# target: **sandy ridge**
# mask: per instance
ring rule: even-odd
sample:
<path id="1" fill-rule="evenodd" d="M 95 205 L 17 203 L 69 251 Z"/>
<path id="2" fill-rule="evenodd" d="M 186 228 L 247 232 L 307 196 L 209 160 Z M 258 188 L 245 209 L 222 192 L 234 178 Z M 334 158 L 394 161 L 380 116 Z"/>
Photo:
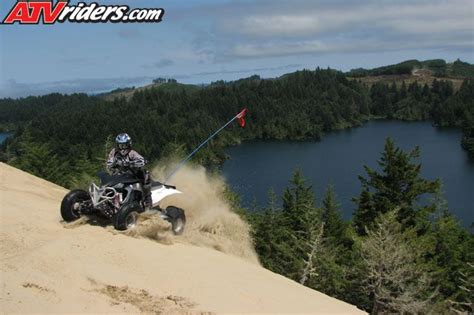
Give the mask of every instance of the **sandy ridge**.
<path id="1" fill-rule="evenodd" d="M 121 313 L 126 312 L 143 313 L 184 314 L 232 313 L 285 313 L 344 314 L 363 313 L 355 307 L 305 287 L 263 268 L 257 264 L 213 249 L 174 242 L 170 245 L 161 244 L 149 239 L 131 237 L 122 233 L 113 233 L 107 228 L 85 224 L 72 228 L 65 228 L 60 219 L 58 207 L 67 190 L 4 164 L 0 163 L 0 273 L 1 277 L 0 306 L 1 313 L 72 313 Z"/>

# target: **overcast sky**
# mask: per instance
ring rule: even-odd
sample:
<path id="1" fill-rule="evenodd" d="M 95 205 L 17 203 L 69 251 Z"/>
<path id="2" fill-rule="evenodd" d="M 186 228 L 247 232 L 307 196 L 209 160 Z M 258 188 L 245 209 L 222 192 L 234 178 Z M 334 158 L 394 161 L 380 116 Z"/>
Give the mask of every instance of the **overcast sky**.
<path id="1" fill-rule="evenodd" d="M 253 0 L 192 0 L 134 0 L 96 1 L 101 4 L 127 4 L 132 7 L 156 7 L 165 9 L 163 22 L 155 24 L 79 24 L 69 23 L 50 25 L 0 25 L 0 97 L 15 97 L 53 92 L 81 92 L 96 93 L 120 87 L 145 85 L 157 77 L 172 77 L 183 83 L 208 83 L 219 79 L 231 80 L 258 74 L 263 77 L 274 77 L 303 68 L 329 67 L 346 71 L 358 67 L 373 67 L 395 63 L 408 59 L 426 59 L 441 58 L 451 62 L 459 58 L 474 64 L 474 0 L 374 0 L 370 1 L 344 0 Z M 0 19 L 4 18 L 15 2 L 14 0 L 1 0 Z"/>

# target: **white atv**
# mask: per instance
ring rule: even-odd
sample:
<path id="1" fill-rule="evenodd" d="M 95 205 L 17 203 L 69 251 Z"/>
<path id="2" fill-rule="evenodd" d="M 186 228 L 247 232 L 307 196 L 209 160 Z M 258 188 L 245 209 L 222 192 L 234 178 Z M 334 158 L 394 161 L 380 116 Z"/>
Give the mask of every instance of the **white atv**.
<path id="1" fill-rule="evenodd" d="M 137 223 L 138 214 L 145 211 L 143 187 L 140 181 L 132 172 L 128 172 L 114 175 L 109 175 L 104 172 L 98 174 L 101 182 L 99 186 L 92 182 L 88 192 L 81 190 L 71 190 L 63 199 L 61 205 L 61 214 L 64 221 L 69 222 L 75 221 L 83 215 L 98 213 L 113 221 L 115 229 L 120 230 L 126 230 L 134 227 Z M 178 235 L 183 233 L 186 222 L 184 210 L 178 207 L 170 206 L 165 209 L 159 208 L 159 202 L 170 195 L 182 193 L 174 186 L 168 185 L 157 182 L 152 182 L 151 189 L 152 205 L 152 209 L 159 211 L 159 215 L 165 220 L 171 223 L 173 233 Z"/>

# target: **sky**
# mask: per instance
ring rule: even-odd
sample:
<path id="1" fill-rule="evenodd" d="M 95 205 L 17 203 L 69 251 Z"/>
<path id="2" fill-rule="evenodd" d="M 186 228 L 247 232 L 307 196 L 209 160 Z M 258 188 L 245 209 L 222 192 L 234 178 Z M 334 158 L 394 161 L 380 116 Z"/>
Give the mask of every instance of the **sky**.
<path id="1" fill-rule="evenodd" d="M 71 93 L 77 92 L 98 93 L 121 87 L 148 85 L 154 77 L 174 78 L 183 83 L 201 84 L 219 80 L 233 80 L 257 74 L 264 78 L 275 77 L 301 69 L 332 68 L 344 71 L 360 67 L 369 68 L 396 63 L 409 59 L 422 60 L 440 58 L 451 62 L 457 59 L 474 63 L 474 0 L 253 0 L 146 0 L 95 0 L 100 4 L 126 4 L 133 8 L 163 8 L 165 12 L 161 23 L 108 23 L 86 24 L 67 23 L 50 25 L 0 25 L 0 98 L 47 94 L 52 92 Z M 5 17 L 16 0 L 2 0 L 0 4 L 0 20 Z"/>

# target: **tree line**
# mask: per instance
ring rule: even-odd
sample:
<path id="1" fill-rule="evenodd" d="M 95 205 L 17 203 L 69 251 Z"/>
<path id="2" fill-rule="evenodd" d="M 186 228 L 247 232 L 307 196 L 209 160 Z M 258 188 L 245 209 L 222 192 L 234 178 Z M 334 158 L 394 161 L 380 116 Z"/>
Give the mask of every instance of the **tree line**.
<path id="1" fill-rule="evenodd" d="M 353 69 L 346 74 L 350 77 L 363 77 L 370 76 L 393 75 L 411 75 L 414 70 L 420 69 L 430 71 L 435 77 L 467 77 L 474 78 L 474 65 L 462 61 L 458 59 L 452 63 L 448 63 L 442 59 L 434 59 L 425 61 L 411 60 L 407 60 L 400 63 L 371 69 L 367 69 L 361 68 Z"/>
<path id="2" fill-rule="evenodd" d="M 243 131 L 235 127 L 226 130 L 197 155 L 197 161 L 209 167 L 215 167 L 225 159 L 224 147 L 253 139 L 287 139 L 291 140 L 320 139 L 324 134 L 333 130 L 357 126 L 374 117 L 409 120 L 432 120 L 436 125 L 463 128 L 462 146 L 474 155 L 474 80 L 467 79 L 456 93 L 450 82 L 435 80 L 431 86 L 414 83 L 400 86 L 377 83 L 369 87 L 356 80 L 348 80 L 342 72 L 329 69 L 316 69 L 315 71 L 303 70 L 274 79 L 262 79 L 257 76 L 232 82 L 217 82 L 207 87 L 197 89 L 175 83 L 166 83 L 166 89 L 159 87 L 136 91 L 131 98 L 116 98 L 112 100 L 81 94 L 65 95 L 57 94 L 13 100 L 5 99 L 0 100 L 0 126 L 14 126 L 15 135 L 7 140 L 0 150 L 0 159 L 66 187 L 72 187 L 83 175 L 91 175 L 103 166 L 105 141 L 118 133 L 126 131 L 132 136 L 136 148 L 151 161 L 156 160 L 177 149 L 187 152 L 196 146 L 214 130 L 245 106 L 249 108 L 248 127 Z"/>

